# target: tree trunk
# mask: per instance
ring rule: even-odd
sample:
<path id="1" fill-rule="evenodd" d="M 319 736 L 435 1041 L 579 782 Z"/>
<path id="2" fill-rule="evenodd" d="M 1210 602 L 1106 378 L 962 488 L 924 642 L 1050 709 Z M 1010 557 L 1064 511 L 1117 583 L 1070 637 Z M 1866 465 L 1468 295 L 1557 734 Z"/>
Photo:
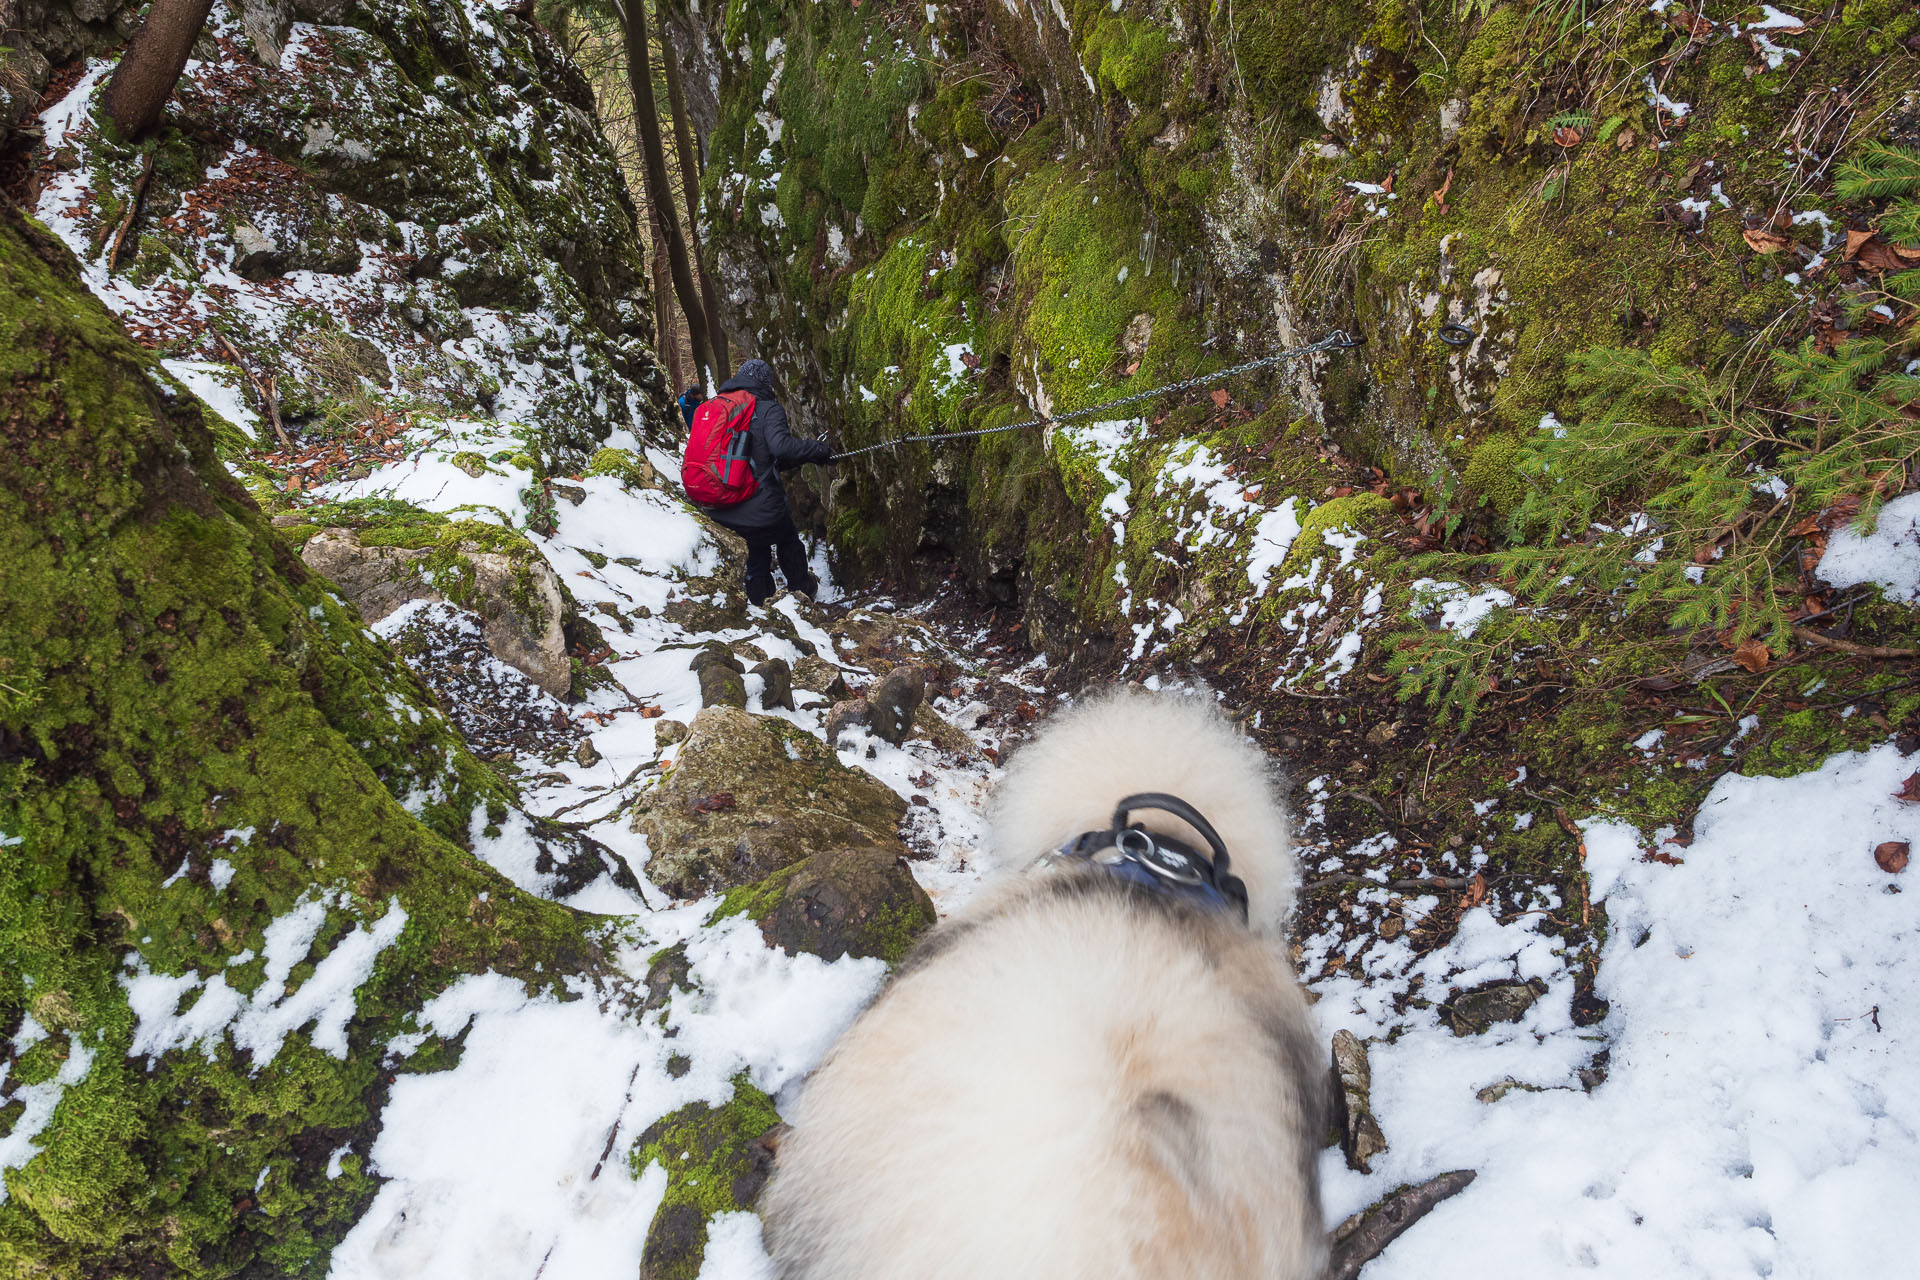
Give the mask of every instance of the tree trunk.
<path id="1" fill-rule="evenodd" d="M 656 103 L 652 87 L 646 20 L 645 0 L 616 0 L 616 9 L 622 19 L 628 63 L 627 71 L 635 108 L 635 131 L 639 141 L 649 198 L 664 229 L 668 261 L 677 298 L 687 319 L 694 358 L 704 378 L 716 369 L 709 346 L 705 314 L 694 281 L 667 174 Z"/>
<path id="2" fill-rule="evenodd" d="M 661 23 L 661 40 L 663 64 L 674 128 L 675 142 L 686 199 L 689 238 L 706 313 L 709 339 L 720 379 L 725 380 L 731 373 L 727 340 L 719 316 L 719 300 L 707 268 L 698 226 L 700 202 L 699 192 L 703 174 L 701 159 L 693 140 L 682 89 L 678 55 L 672 45 L 667 24 Z"/>
<path id="3" fill-rule="evenodd" d="M 666 366 L 668 378 L 676 396 L 685 386 L 683 366 L 680 357 L 680 341 L 674 317 L 666 259 L 665 236 L 657 211 L 649 209 L 649 222 L 652 241 L 651 272 L 654 291 L 657 335 L 656 350 Z"/>
<path id="4" fill-rule="evenodd" d="M 187 63 L 193 46 L 210 13 L 213 0 L 154 0 L 146 20 L 133 37 L 112 75 L 105 96 L 105 111 L 126 141 L 141 140 L 158 125 L 164 107 Z"/>

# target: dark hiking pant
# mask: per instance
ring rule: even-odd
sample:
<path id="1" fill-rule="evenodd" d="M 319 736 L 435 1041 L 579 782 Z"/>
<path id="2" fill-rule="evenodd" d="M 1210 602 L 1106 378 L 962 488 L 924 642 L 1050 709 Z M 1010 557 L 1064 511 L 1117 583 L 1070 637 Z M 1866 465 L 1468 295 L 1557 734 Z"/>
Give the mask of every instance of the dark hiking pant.
<path id="1" fill-rule="evenodd" d="M 818 592 L 818 582 L 808 567 L 806 550 L 791 517 L 784 517 L 779 523 L 761 528 L 737 530 L 747 543 L 745 588 L 749 603 L 762 605 L 774 594 L 775 584 L 772 572 L 772 562 L 776 552 L 787 589 L 813 596 Z"/>

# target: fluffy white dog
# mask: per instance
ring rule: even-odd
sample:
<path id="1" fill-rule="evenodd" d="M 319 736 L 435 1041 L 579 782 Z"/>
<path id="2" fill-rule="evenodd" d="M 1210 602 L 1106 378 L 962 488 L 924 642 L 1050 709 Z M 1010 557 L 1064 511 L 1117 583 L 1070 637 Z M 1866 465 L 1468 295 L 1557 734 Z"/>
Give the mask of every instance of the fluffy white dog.
<path id="1" fill-rule="evenodd" d="M 993 852 L 1001 865 L 1037 863 L 1023 874 L 1004 875 L 967 909 L 929 935 L 805 1085 L 760 1204 L 780 1280 L 1163 1280 L 1167 1278 L 1302 1280 L 1320 1275 L 1326 1256 L 1316 1177 L 1327 1069 L 1280 941 L 1294 876 L 1286 823 L 1262 754 L 1205 701 L 1123 689 L 1086 701 L 1052 720 L 1011 762 L 992 817 Z M 1158 840 L 1109 833 L 1119 801 L 1140 792 L 1177 797 L 1213 825 L 1245 887 L 1245 923 L 1233 881 L 1204 868 L 1196 886 L 1190 854 L 1208 850 L 1207 832 L 1165 810 L 1134 806 L 1130 820 Z M 1165 864 L 1157 872 L 1122 847 Z"/>

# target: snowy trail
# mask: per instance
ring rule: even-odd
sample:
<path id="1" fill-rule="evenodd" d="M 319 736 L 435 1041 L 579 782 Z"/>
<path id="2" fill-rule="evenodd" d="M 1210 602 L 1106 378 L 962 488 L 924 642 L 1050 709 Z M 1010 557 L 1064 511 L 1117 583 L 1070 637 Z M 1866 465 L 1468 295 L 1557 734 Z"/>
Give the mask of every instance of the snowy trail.
<path id="1" fill-rule="evenodd" d="M 1331 1149 L 1322 1162 L 1330 1224 L 1402 1184 L 1451 1168 L 1475 1168 L 1480 1179 L 1388 1250 L 1366 1274 L 1887 1275 L 1907 1232 L 1897 1206 L 1914 1190 L 1920 1149 L 1920 1066 L 1914 1065 L 1920 984 L 1901 964 L 1920 932 L 1920 905 L 1869 854 L 1884 839 L 1920 840 L 1920 811 L 1892 798 L 1914 763 L 1886 746 L 1793 780 L 1725 778 L 1708 797 L 1680 866 L 1642 859 L 1652 840 L 1620 824 L 1588 827 L 1589 870 L 1612 925 L 1597 984 L 1612 1011 L 1597 1027 L 1572 1021 L 1573 979 L 1543 913 L 1468 912 L 1448 944 L 1418 959 L 1404 938 L 1364 940 L 1365 981 L 1341 973 L 1314 982 L 1323 1031 L 1350 1030 L 1372 1043 L 1375 1111 L 1391 1147 L 1363 1177 Z M 370 1157 L 390 1183 L 333 1260 L 337 1280 L 405 1275 L 514 1275 L 630 1275 L 664 1181 L 656 1169 L 632 1179 L 624 1158 L 646 1124 L 690 1100 L 723 1101 L 738 1070 L 777 1096 L 804 1074 L 882 981 L 878 962 L 791 957 L 764 947 L 750 921 L 704 927 L 714 900 L 610 919 L 630 976 L 642 975 L 651 952 L 683 939 L 694 945 L 701 992 L 674 999 L 662 1024 L 634 1018 L 604 990 L 564 1004 L 497 979 L 471 978 L 430 1005 L 422 1027 L 446 1036 L 471 1023 L 466 1056 L 453 1072 L 402 1078 Z M 592 502 L 562 510 L 559 532 L 540 546 L 582 602 L 664 602 L 714 559 L 691 516 L 658 496 L 590 483 Z M 964 855 L 977 838 L 988 768 L 955 765 L 924 745 L 878 746 L 873 760 L 850 748 L 841 756 L 903 792 L 937 795 L 944 843 L 915 873 L 948 911 L 978 883 Z M 600 613 L 623 688 L 688 719 L 700 701 L 681 646 L 707 638 L 654 618 L 635 624 Z M 1547 991 L 1519 1021 L 1456 1037 L 1437 1008 L 1401 1001 L 1417 975 L 1426 993 L 1535 979 Z M 618 711 L 593 736 L 606 760 L 534 792 L 543 811 L 574 802 L 656 752 L 649 720 Z M 444 510 L 483 500 L 505 485 L 475 482 L 446 460 L 475 441 L 453 438 L 401 466 L 398 492 Z M 767 1274 L 753 1219 L 715 1222 L 707 1280 Z M 1336 938 L 1302 921 L 1305 973 L 1319 972 Z M 580 552 L 624 545 L 649 547 L 641 563 L 593 568 Z M 644 840 L 613 820 L 593 829 L 644 868 Z M 392 492 L 397 476 L 376 472 L 353 492 Z M 595 891 L 602 910 L 635 909 L 603 883 Z M 820 711 L 773 712 L 819 734 Z M 777 648 L 778 634 L 713 633 Z M 692 1061 L 685 1076 L 667 1074 L 671 1053 Z M 1598 1066 L 1607 1074 L 1589 1093 L 1580 1080 Z"/>

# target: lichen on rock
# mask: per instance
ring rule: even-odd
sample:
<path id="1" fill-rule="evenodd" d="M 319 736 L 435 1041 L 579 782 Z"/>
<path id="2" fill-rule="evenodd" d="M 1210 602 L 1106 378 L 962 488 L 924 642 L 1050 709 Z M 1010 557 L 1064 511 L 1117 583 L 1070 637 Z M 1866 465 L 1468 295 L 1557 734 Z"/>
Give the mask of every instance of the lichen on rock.
<path id="1" fill-rule="evenodd" d="M 907 806 L 893 791 L 864 772 L 845 766 L 820 739 L 780 719 L 725 706 L 708 706 L 696 716 L 666 781 L 635 804 L 632 828 L 647 836 L 652 855 L 646 870 L 650 879 L 673 896 L 689 898 L 755 881 L 819 850 L 838 847 L 867 847 L 905 853 L 896 830 Z"/>

